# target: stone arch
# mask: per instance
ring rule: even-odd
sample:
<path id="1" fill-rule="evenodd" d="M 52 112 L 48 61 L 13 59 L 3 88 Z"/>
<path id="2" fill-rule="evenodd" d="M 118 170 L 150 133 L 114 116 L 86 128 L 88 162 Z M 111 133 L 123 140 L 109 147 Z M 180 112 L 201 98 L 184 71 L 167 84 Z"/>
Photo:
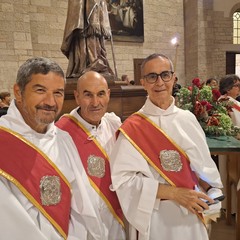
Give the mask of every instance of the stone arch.
<path id="1" fill-rule="evenodd" d="M 229 15 L 229 17 L 232 17 L 234 13 L 238 10 L 240 11 L 240 3 L 238 3 L 234 5 L 231 9 Z"/>
<path id="2" fill-rule="evenodd" d="M 240 12 L 240 3 L 238 3 L 234 5 L 233 6 L 230 11 L 230 15 L 229 18 L 232 19 L 232 23 L 234 27 L 234 23 L 233 16 L 235 12 Z M 232 37 L 233 44 L 239 44 L 240 37 L 239 28 L 239 26 L 236 34 L 235 36 L 234 30 L 233 28 Z M 237 23 L 238 21 L 238 25 L 240 20 L 238 17 Z M 237 39 L 237 43 L 236 41 Z"/>

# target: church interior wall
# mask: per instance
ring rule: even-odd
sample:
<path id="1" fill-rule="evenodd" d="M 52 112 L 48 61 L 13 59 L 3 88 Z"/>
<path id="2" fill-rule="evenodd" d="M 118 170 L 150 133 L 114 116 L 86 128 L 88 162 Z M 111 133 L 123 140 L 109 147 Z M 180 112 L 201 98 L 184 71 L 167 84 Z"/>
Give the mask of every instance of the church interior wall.
<path id="1" fill-rule="evenodd" d="M 114 41 L 114 52 L 116 61 L 118 76 L 125 74 L 129 75 L 130 79 L 134 79 L 134 70 L 133 59 L 143 58 L 154 52 L 160 52 L 169 56 L 172 60 L 177 59 L 176 73 L 178 74 L 180 84 L 188 83 L 195 77 L 199 77 L 203 79 L 214 76 L 221 76 L 225 74 L 226 58 L 226 51 L 239 48 L 232 44 L 232 12 L 239 6 L 240 2 L 235 0 L 227 1 L 227 7 L 225 0 L 172 0 L 168 1 L 160 0 L 145 1 L 143 2 L 144 24 L 144 42 L 122 42 Z M 66 72 L 68 61 L 60 50 L 66 18 L 67 10 L 67 0 L 17 0 L 13 1 L 9 0 L 0 0 L 0 89 L 3 90 L 12 91 L 12 87 L 15 81 L 18 68 L 27 58 L 34 56 L 42 56 L 51 58 L 57 61 L 63 68 Z M 113 60 L 110 41 L 106 41 L 106 45 L 108 58 L 113 69 Z M 176 35 L 179 40 L 179 44 L 178 48 L 172 45 L 170 41 Z"/>
<path id="2" fill-rule="evenodd" d="M 226 52 L 237 47 L 233 45 L 233 24 L 232 17 L 233 11 L 230 15 L 230 9 L 232 9 L 233 5 L 226 8 L 223 1 L 205 0 L 185 0 L 184 4 L 185 14 L 185 50 L 186 82 L 190 83 L 191 79 L 198 77 L 203 81 L 211 77 L 219 78 L 226 74 Z M 235 1 L 230 2 L 235 5 L 240 3 Z"/>
<path id="3" fill-rule="evenodd" d="M 0 47 L 1 51 L 0 58 L 0 89 L 11 91 L 13 83 L 15 82 L 16 74 L 19 66 L 28 58 L 34 56 L 42 56 L 51 58 L 57 61 L 63 68 L 66 72 L 68 60 L 60 51 L 67 12 L 67 0 L 18 0 L 14 1 L 8 0 L 1 0 L 0 5 Z M 160 0 L 155 0 L 151 1 L 144 1 L 143 5 L 144 19 L 144 43 L 134 42 L 118 42 L 114 41 L 114 52 L 117 65 L 118 76 L 124 74 L 128 74 L 131 80 L 134 78 L 134 70 L 133 59 L 138 58 L 143 58 L 154 52 L 161 52 L 167 55 L 171 58 L 175 58 L 175 47 L 170 42 L 173 37 L 177 35 L 180 40 L 180 45 L 178 51 L 178 60 L 179 64 L 178 68 L 178 72 L 180 79 L 184 79 L 184 53 L 183 0 L 172 0 L 168 1 Z M 106 41 L 107 55 L 112 67 L 113 62 L 110 42 Z"/>

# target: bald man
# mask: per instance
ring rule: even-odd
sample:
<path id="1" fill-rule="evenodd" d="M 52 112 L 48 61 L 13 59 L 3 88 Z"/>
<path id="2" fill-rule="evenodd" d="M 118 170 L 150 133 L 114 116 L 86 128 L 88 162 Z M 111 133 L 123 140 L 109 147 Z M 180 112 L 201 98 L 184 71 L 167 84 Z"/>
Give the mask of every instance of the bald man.
<path id="1" fill-rule="evenodd" d="M 93 188 L 88 190 L 94 204 L 97 204 L 106 235 L 106 239 L 123 240 L 125 239 L 125 233 L 123 225 L 123 217 L 120 205 L 117 196 L 115 192 L 110 191 L 111 180 L 109 162 L 109 157 L 115 142 L 115 133 L 121 124 L 120 118 L 113 113 L 106 113 L 110 97 L 110 90 L 104 77 L 98 73 L 93 71 L 87 72 L 78 79 L 77 88 L 74 92 L 75 99 L 78 105 L 78 107 L 71 111 L 71 113 L 63 116 L 56 124 L 57 126 L 66 131 L 72 136 L 78 151 L 92 187 Z"/>

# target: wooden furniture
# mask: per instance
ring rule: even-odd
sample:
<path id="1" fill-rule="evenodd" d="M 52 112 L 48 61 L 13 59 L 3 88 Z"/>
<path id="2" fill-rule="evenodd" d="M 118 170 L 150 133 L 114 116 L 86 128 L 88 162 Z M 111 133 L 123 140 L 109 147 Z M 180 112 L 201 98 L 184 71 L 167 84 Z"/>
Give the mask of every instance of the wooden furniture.
<path id="1" fill-rule="evenodd" d="M 109 84 L 110 92 L 111 90 L 110 97 L 110 101 L 108 107 L 108 112 L 113 112 L 120 117 L 123 122 L 128 116 L 137 111 L 142 107 L 145 102 L 147 94 L 147 93 L 143 88 L 142 86 L 138 85 L 127 85 L 113 84 Z M 74 94 L 75 93 L 73 93 L 76 88 L 76 83 L 77 81 L 73 79 L 74 80 L 68 80 L 65 91 L 65 98 L 63 108 L 61 114 L 68 113 L 77 106 L 75 101 Z"/>
<path id="2" fill-rule="evenodd" d="M 144 59 L 145 58 L 135 58 L 137 59 L 133 59 L 134 67 L 134 80 L 136 85 L 140 85 L 141 73 L 141 65 Z"/>
<path id="3" fill-rule="evenodd" d="M 226 168 L 227 176 L 226 187 L 227 203 L 227 207 L 226 218 L 227 224 L 231 224 L 231 195 L 232 185 L 236 186 L 240 178 L 240 141 L 234 138 L 235 137 L 225 136 L 222 136 L 218 137 L 210 137 L 212 138 L 207 137 L 207 141 L 211 154 L 215 155 L 226 155 L 227 157 L 227 170 Z M 237 197 L 237 203 L 236 224 L 236 240 L 240 240 L 240 191 L 236 191 Z"/>

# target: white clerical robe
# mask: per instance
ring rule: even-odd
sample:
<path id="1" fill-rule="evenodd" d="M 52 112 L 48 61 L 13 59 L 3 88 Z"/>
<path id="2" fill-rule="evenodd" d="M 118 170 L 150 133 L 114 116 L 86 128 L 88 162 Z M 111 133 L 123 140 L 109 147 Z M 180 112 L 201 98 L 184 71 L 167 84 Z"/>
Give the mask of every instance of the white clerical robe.
<path id="1" fill-rule="evenodd" d="M 29 127 L 24 121 L 13 100 L 6 115 L 0 118 L 0 126 L 8 128 L 18 133 L 33 144 L 49 157 L 71 184 L 71 188 L 72 192 L 70 218 L 68 240 L 91 240 L 96 239 L 100 240 L 105 239 L 103 233 L 103 229 L 98 211 L 91 201 L 87 189 L 90 185 L 82 165 L 76 148 L 69 134 L 57 128 L 54 123 L 50 124 L 46 133 L 42 134 L 36 132 Z M 63 239 L 50 222 L 42 214 L 22 193 L 12 182 L 0 175 L 0 188 L 1 192 L 0 203 L 0 232 L 4 239 L 21 240 L 61 240 Z M 80 160 L 77 166 L 74 160 Z M 77 168 L 83 171 L 76 171 Z M 7 156 L 0 156 L 6 158 L 7 162 Z"/>
<path id="2" fill-rule="evenodd" d="M 110 157 L 112 180 L 112 189 L 116 191 L 124 213 L 127 219 L 130 223 L 130 240 L 160 240 L 158 239 L 176 240 L 182 239 L 187 240 L 205 240 L 209 238 L 205 227 L 199 218 L 177 203 L 170 200 L 159 201 L 156 197 L 159 183 L 168 184 L 147 162 L 131 143 L 130 143 L 121 132 Z M 215 164 L 211 158 L 204 132 L 193 114 L 187 111 L 178 108 L 174 105 L 174 101 L 168 109 L 163 110 L 154 105 L 148 98 L 145 104 L 140 111 L 151 119 L 156 124 L 185 151 L 189 158 L 192 170 L 196 172 L 198 176 L 211 185 L 218 188 L 222 187 L 220 176 Z M 137 239 L 135 229 L 139 231 Z"/>
<path id="3" fill-rule="evenodd" d="M 116 140 L 116 136 L 115 134 L 117 130 L 120 126 L 121 122 L 120 118 L 113 113 L 106 113 L 102 118 L 100 123 L 98 127 L 92 125 L 87 122 L 77 113 L 78 107 L 71 111 L 70 115 L 74 116 L 88 131 L 92 136 L 88 139 L 95 138 L 101 146 L 106 152 L 109 157 L 112 150 L 114 144 Z M 105 232 L 107 236 L 107 239 L 112 240 L 126 240 L 125 233 L 124 229 L 112 214 L 109 209 L 106 203 L 102 198 L 95 190 L 94 188 L 89 189 L 89 193 L 92 197 L 91 196 L 92 201 L 96 203 L 98 207 L 103 225 L 104 225 Z"/>

